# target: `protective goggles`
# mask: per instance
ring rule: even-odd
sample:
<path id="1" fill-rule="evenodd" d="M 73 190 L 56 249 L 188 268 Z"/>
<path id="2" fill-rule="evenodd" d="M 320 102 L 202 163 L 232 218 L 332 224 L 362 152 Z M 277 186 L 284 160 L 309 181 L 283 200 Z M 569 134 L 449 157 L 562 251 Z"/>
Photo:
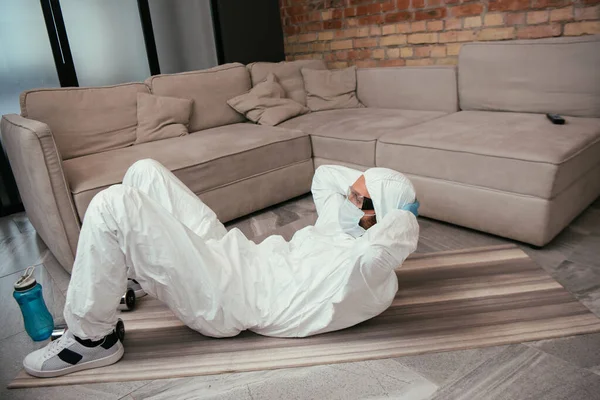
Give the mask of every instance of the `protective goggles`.
<path id="1" fill-rule="evenodd" d="M 358 193 L 350 186 L 347 191 L 347 195 L 348 200 L 354 204 L 358 208 L 362 210 L 374 210 L 373 202 L 372 202 L 371 198 L 363 196 Z"/>

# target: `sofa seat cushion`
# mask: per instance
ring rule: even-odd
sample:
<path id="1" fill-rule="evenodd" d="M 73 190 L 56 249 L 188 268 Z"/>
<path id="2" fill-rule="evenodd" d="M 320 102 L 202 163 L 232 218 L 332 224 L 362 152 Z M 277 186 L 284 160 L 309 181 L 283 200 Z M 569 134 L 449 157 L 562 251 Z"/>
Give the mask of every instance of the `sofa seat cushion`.
<path id="1" fill-rule="evenodd" d="M 129 167 L 137 160 L 148 158 L 154 159 L 166 166 L 196 194 L 204 192 L 290 165 L 311 159 L 310 141 L 307 135 L 299 131 L 242 123 L 204 130 L 180 137 L 145 143 L 130 147 L 68 160 L 64 162 L 64 171 L 73 194 L 78 214 L 82 220 L 89 203 L 95 194 L 111 185 L 120 183 Z"/>
<path id="2" fill-rule="evenodd" d="M 330 110 L 310 113 L 284 122 L 278 126 L 290 129 L 297 129 L 311 135 L 311 139 L 314 157 L 322 158 L 357 164 L 370 167 L 375 166 L 375 149 L 377 139 L 382 135 L 395 132 L 401 134 L 403 128 L 446 115 L 444 112 L 383 109 L 366 108 L 348 109 Z"/>
<path id="3" fill-rule="evenodd" d="M 382 135 L 377 147 L 377 165 L 396 169 L 401 172 L 526 195 L 550 199 L 564 190 L 600 162 L 600 119 L 568 117 L 566 125 L 552 125 L 545 115 L 503 112 L 463 111 L 405 129 L 401 132 Z"/>

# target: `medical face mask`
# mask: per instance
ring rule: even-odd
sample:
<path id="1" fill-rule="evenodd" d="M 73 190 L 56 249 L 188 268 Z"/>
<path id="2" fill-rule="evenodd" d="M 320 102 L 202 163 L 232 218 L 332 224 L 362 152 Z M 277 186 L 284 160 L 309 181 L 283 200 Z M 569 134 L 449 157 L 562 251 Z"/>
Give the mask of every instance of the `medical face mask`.
<path id="1" fill-rule="evenodd" d="M 344 232 L 356 238 L 361 236 L 365 233 L 365 229 L 359 226 L 360 219 L 366 214 L 362 210 L 358 209 L 350 200 L 346 199 L 345 200 L 339 210 L 339 222 Z"/>

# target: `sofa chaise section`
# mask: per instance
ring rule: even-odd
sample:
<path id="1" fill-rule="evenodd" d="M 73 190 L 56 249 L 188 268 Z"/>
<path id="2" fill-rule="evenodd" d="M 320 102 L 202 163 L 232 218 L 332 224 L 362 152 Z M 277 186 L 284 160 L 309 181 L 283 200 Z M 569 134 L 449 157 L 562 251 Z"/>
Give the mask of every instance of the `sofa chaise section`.
<path id="1" fill-rule="evenodd" d="M 405 129 L 401 135 L 388 134 L 380 138 L 377 149 L 377 164 L 404 172 L 413 178 L 422 206 L 421 213 L 429 217 L 539 245 L 545 244 L 563 228 L 564 220 L 568 222 L 581 211 L 582 204 L 589 204 L 598 194 L 593 190 L 582 197 L 578 186 L 597 185 L 600 180 L 600 118 L 569 117 L 566 125 L 552 125 L 542 114 L 476 111 L 463 111 Z M 554 205 L 564 196 L 573 200 L 558 210 Z"/>
<path id="2" fill-rule="evenodd" d="M 401 134 L 390 134 L 380 137 L 377 148 L 377 165 L 397 169 L 411 176 L 421 199 L 422 215 L 541 246 L 545 245 L 600 195 L 600 52 L 600 36 L 578 38 L 560 38 L 529 41 L 465 44 L 459 56 L 459 102 L 463 111 L 405 129 Z M 550 112 L 566 116 L 566 125 L 552 125 L 544 114 Z"/>

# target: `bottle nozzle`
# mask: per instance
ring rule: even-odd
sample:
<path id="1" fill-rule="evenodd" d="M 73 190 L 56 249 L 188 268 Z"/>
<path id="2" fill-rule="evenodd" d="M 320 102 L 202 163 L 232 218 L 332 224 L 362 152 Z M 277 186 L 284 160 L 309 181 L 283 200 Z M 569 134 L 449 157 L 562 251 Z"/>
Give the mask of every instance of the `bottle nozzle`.
<path id="1" fill-rule="evenodd" d="M 15 290 L 20 291 L 26 290 L 32 287 L 37 283 L 33 275 L 35 270 L 35 266 L 29 266 L 25 271 L 21 277 L 15 282 L 14 286 Z"/>

